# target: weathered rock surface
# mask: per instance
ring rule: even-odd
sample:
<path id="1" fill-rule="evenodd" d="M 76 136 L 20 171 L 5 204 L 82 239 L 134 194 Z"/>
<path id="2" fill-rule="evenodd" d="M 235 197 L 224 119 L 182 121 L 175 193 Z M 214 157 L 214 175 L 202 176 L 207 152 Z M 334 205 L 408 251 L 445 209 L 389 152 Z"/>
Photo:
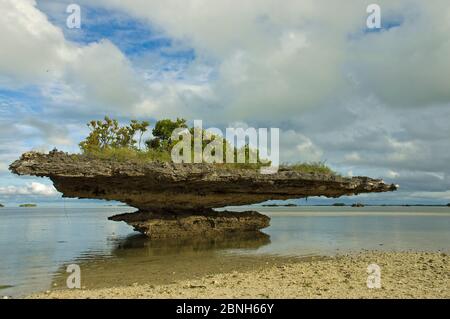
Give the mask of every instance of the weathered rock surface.
<path id="1" fill-rule="evenodd" d="M 317 196 L 335 197 L 365 193 L 383 192 L 396 190 L 396 186 L 386 184 L 381 180 L 364 177 L 355 177 L 351 178 L 320 174 L 308 174 L 281 168 L 278 173 L 269 175 L 260 174 L 258 170 L 231 169 L 225 165 L 207 164 L 178 164 L 162 162 L 141 163 L 96 159 L 54 151 L 47 154 L 31 152 L 23 154 L 21 158 L 10 165 L 10 169 L 14 174 L 48 177 L 52 180 L 56 189 L 65 197 L 116 200 L 140 209 L 140 213 L 115 218 L 115 220 L 124 220 L 145 233 L 158 232 L 164 220 L 167 230 L 171 227 L 180 233 L 191 234 L 194 229 L 201 233 L 235 230 L 256 230 L 268 226 L 268 221 L 259 214 L 250 213 L 239 217 L 235 215 L 213 212 L 213 208 L 238 205 L 247 205 L 275 199 L 279 200 Z"/>
<path id="2" fill-rule="evenodd" d="M 257 212 L 250 211 L 246 212 L 226 212 L 228 211 L 216 212 L 211 210 L 203 212 L 161 213 L 142 212 L 121 214 L 110 217 L 109 220 L 120 221 L 124 221 L 135 228 L 134 229 L 146 235 L 151 238 L 163 238 L 168 237 L 175 238 L 192 237 L 199 234 L 210 236 L 219 236 L 231 232 L 245 232 L 258 230 L 268 227 L 270 222 L 270 218 Z"/>

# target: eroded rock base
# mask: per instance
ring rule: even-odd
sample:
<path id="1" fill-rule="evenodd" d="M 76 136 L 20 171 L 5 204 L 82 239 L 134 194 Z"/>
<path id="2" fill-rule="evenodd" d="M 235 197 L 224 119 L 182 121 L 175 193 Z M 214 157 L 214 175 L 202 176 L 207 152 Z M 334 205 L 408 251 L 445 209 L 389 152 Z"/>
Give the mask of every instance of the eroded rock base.
<path id="1" fill-rule="evenodd" d="M 183 212 L 170 213 L 170 212 L 159 213 L 139 211 L 135 213 L 129 213 L 112 216 L 108 220 L 119 221 L 123 221 L 134 227 L 135 230 L 140 232 L 151 238 L 182 238 L 198 236 L 218 236 L 235 232 L 253 232 L 270 226 L 270 218 L 255 211 L 237 212 L 231 212 L 225 211 L 217 212 L 212 210 L 208 210 L 199 213 Z"/>

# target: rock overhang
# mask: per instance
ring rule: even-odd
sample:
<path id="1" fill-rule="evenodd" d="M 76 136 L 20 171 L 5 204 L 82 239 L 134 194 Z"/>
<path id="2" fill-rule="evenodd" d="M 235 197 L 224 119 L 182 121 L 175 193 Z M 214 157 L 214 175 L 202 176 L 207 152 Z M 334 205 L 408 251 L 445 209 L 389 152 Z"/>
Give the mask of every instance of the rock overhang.
<path id="1" fill-rule="evenodd" d="M 178 164 L 166 162 L 154 162 L 142 163 L 130 161 L 119 161 L 91 158 L 87 156 L 53 151 L 47 154 L 32 152 L 23 154 L 21 158 L 10 165 L 10 169 L 14 174 L 47 177 L 52 180 L 56 189 L 66 197 L 113 200 L 122 202 L 139 209 L 139 213 L 147 213 L 149 219 L 162 218 L 160 214 L 179 215 L 179 222 L 191 223 L 193 219 L 186 219 L 186 215 L 202 214 L 209 217 L 194 219 L 201 224 L 211 224 L 213 216 L 209 215 L 214 208 L 255 204 L 270 200 L 282 200 L 317 196 L 336 197 L 366 193 L 376 193 L 394 191 L 398 186 L 386 183 L 382 180 L 365 177 L 345 177 L 328 174 L 306 173 L 281 168 L 276 174 L 262 174 L 257 170 L 232 168 L 217 164 Z M 261 229 L 268 225 L 265 218 L 254 214 L 249 214 L 261 222 L 250 223 L 244 217 L 248 224 L 255 225 L 254 229 Z M 218 224 L 225 225 L 223 213 Z M 238 230 L 246 227 L 235 227 Z M 226 229 L 232 228 L 227 225 Z"/>

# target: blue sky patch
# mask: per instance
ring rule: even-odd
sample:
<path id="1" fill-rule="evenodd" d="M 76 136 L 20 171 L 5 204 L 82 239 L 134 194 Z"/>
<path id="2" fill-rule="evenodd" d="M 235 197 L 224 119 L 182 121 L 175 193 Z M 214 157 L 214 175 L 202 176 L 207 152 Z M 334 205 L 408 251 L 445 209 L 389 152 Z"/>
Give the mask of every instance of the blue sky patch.
<path id="1" fill-rule="evenodd" d="M 123 12 L 100 7 L 81 5 L 81 29 L 69 29 L 66 25 L 66 20 L 69 14 L 66 13 L 67 3 L 54 3 L 50 4 L 41 0 L 38 4 L 39 9 L 45 13 L 51 23 L 59 27 L 63 32 L 67 40 L 84 45 L 94 42 L 98 42 L 103 39 L 107 39 L 115 45 L 127 56 L 132 56 L 152 52 L 160 53 L 164 58 L 187 59 L 191 59 L 194 55 L 192 49 L 183 49 L 178 52 L 167 53 L 168 49 L 173 50 L 173 40 L 168 37 L 161 31 L 156 29 L 146 22 L 130 16 Z"/>

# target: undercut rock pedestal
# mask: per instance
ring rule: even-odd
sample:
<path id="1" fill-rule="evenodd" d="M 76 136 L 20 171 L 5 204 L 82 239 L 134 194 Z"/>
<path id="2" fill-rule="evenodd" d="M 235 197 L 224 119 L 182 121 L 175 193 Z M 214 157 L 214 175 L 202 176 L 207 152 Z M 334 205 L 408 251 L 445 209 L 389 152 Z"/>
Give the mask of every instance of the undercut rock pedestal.
<path id="1" fill-rule="evenodd" d="M 123 221 L 134 227 L 134 229 L 146 235 L 151 238 L 165 238 L 169 237 L 176 238 L 180 238 L 198 236 L 220 236 L 227 233 L 242 232 L 254 232 L 268 227 L 270 223 L 270 218 L 255 211 L 239 212 L 230 212 L 224 211 L 218 212 L 211 210 L 199 213 L 197 212 L 159 213 L 141 212 L 121 214 L 110 217 L 109 219 L 115 221 Z"/>
<path id="2" fill-rule="evenodd" d="M 111 220 L 124 221 L 151 238 L 180 237 L 199 235 L 207 236 L 233 232 L 256 231 L 269 226 L 270 218 L 256 212 L 246 212 L 240 213 L 223 211 L 217 212 L 214 208 L 255 204 L 270 200 L 281 200 L 302 198 L 314 196 L 336 197 L 366 193 L 376 193 L 396 190 L 397 186 L 386 184 L 382 180 L 365 177 L 343 177 L 330 174 L 306 173 L 288 169 L 280 169 L 277 173 L 268 175 L 260 174 L 259 170 L 233 168 L 218 164 L 177 164 L 166 162 L 154 162 L 142 163 L 99 159 L 81 155 L 53 151 L 48 154 L 30 152 L 23 154 L 21 158 L 10 165 L 10 170 L 17 175 L 26 175 L 51 178 L 56 189 L 65 197 L 99 199 L 119 201 L 133 207 L 138 208 L 138 212 L 113 216 Z"/>

